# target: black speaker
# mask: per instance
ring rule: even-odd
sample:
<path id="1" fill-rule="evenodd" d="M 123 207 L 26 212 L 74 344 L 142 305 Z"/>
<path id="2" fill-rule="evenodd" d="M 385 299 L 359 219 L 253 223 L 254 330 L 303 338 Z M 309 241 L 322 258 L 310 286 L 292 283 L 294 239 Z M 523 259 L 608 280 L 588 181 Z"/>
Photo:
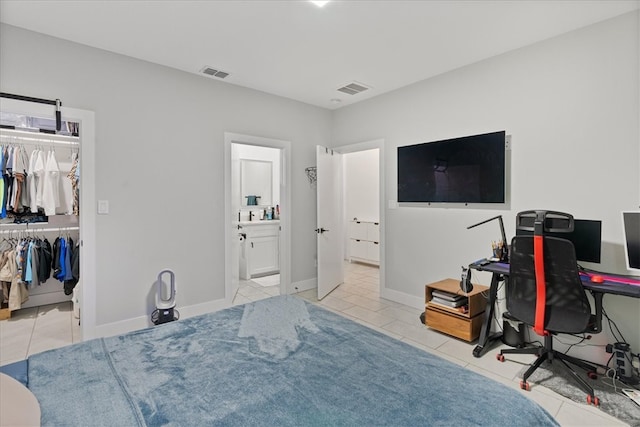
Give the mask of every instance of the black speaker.
<path id="1" fill-rule="evenodd" d="M 460 287 L 463 292 L 468 294 L 469 293 L 473 290 L 473 286 L 471 282 L 471 273 L 469 269 L 463 266 L 462 265 L 462 270 L 460 283 Z"/>

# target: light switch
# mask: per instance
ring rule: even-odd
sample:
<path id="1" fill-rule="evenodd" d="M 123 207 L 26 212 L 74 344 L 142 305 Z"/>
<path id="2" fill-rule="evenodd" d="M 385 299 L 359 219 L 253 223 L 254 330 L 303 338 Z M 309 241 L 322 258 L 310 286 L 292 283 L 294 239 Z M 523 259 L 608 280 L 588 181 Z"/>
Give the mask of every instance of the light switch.
<path id="1" fill-rule="evenodd" d="M 109 212 L 109 201 L 107 200 L 98 200 L 98 214 L 108 214 Z"/>

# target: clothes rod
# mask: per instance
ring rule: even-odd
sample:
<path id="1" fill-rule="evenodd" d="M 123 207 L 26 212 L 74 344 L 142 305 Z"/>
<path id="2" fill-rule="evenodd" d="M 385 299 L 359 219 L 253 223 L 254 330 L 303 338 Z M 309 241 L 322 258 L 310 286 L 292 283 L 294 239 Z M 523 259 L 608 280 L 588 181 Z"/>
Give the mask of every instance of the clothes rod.
<path id="1" fill-rule="evenodd" d="M 14 226 L 26 225 L 26 228 L 0 229 L 0 234 L 12 233 L 31 232 L 48 232 L 52 231 L 54 232 L 75 231 L 79 231 L 79 226 L 65 227 L 52 227 L 44 228 L 40 227 L 36 228 L 29 228 L 27 223 L 23 224 L 5 224 L 8 225 Z"/>
<path id="2" fill-rule="evenodd" d="M 62 104 L 60 99 L 50 100 L 40 98 L 30 97 L 22 95 L 8 94 L 10 93 L 0 92 L 0 97 L 28 102 L 37 103 L 55 106 L 56 128 L 57 132 L 61 130 L 61 108 Z"/>
<path id="3" fill-rule="evenodd" d="M 61 138 L 50 138 L 34 137 L 27 135 L 11 135 L 4 133 L 0 133 L 0 139 L 7 143 L 26 144 L 31 144 L 35 145 L 44 144 L 76 145 L 80 145 L 78 140 L 69 140 Z"/>

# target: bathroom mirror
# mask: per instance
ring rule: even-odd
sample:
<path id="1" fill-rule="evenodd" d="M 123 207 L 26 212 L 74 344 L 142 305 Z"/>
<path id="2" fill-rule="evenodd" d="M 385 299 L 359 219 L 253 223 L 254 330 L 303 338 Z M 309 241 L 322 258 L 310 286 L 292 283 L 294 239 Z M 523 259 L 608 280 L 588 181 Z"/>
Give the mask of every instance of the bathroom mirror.
<path id="1" fill-rule="evenodd" d="M 240 159 L 241 173 L 241 204 L 243 207 L 250 206 L 272 206 L 272 186 L 273 174 L 272 170 L 273 166 L 271 161 Z"/>

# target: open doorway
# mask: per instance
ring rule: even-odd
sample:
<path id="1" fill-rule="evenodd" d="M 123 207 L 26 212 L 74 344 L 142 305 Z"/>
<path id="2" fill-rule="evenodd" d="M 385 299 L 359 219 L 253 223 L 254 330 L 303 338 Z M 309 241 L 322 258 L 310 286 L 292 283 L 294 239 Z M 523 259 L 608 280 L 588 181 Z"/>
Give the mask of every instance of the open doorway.
<path id="1" fill-rule="evenodd" d="M 349 161 L 341 161 L 341 170 L 334 175 L 340 176 L 341 184 L 336 186 L 328 182 L 323 185 L 330 194 L 318 198 L 318 228 L 316 232 L 324 227 L 329 229 L 323 231 L 339 230 L 340 249 L 334 247 L 333 251 L 345 254 L 344 258 L 365 263 L 369 265 L 379 266 L 379 288 L 381 295 L 384 288 L 384 263 L 385 259 L 384 250 L 384 193 L 384 140 L 379 140 L 371 141 L 343 146 L 332 149 L 331 151 L 340 154 L 341 158 L 348 159 L 352 153 L 354 160 L 352 167 L 361 168 L 356 171 L 348 171 Z M 321 274 L 330 275 L 331 270 L 345 270 L 334 262 L 322 262 L 318 255 L 318 298 L 320 299 L 331 292 L 340 283 L 325 285 L 321 293 L 320 283 Z M 327 197 L 342 201 L 340 211 L 332 213 L 333 227 L 325 227 L 326 220 L 320 221 L 322 215 L 328 211 L 322 202 Z M 372 230 L 371 239 L 366 236 L 362 238 L 351 239 L 350 231 L 354 229 L 351 223 L 361 220 L 366 221 Z M 359 196 L 354 198 L 347 194 L 346 182 L 350 175 L 366 181 L 358 184 L 353 190 L 356 194 L 366 187 L 366 200 Z M 318 193 L 324 180 L 331 181 L 330 177 L 322 176 L 318 168 Z M 366 204 L 366 208 L 348 209 L 350 202 Z M 318 236 L 319 256 L 323 237 L 330 233 L 322 233 Z M 354 256 L 354 249 L 359 251 Z M 371 240 L 366 243 L 362 240 Z"/>
<path id="2" fill-rule="evenodd" d="M 260 295 L 274 295 L 286 293 L 290 280 L 290 190 L 289 186 L 290 154 L 290 142 L 238 134 L 225 133 L 225 200 L 226 246 L 225 299 L 227 303 L 232 304 L 242 284 L 255 288 L 246 290 L 244 296 L 259 299 Z"/>

